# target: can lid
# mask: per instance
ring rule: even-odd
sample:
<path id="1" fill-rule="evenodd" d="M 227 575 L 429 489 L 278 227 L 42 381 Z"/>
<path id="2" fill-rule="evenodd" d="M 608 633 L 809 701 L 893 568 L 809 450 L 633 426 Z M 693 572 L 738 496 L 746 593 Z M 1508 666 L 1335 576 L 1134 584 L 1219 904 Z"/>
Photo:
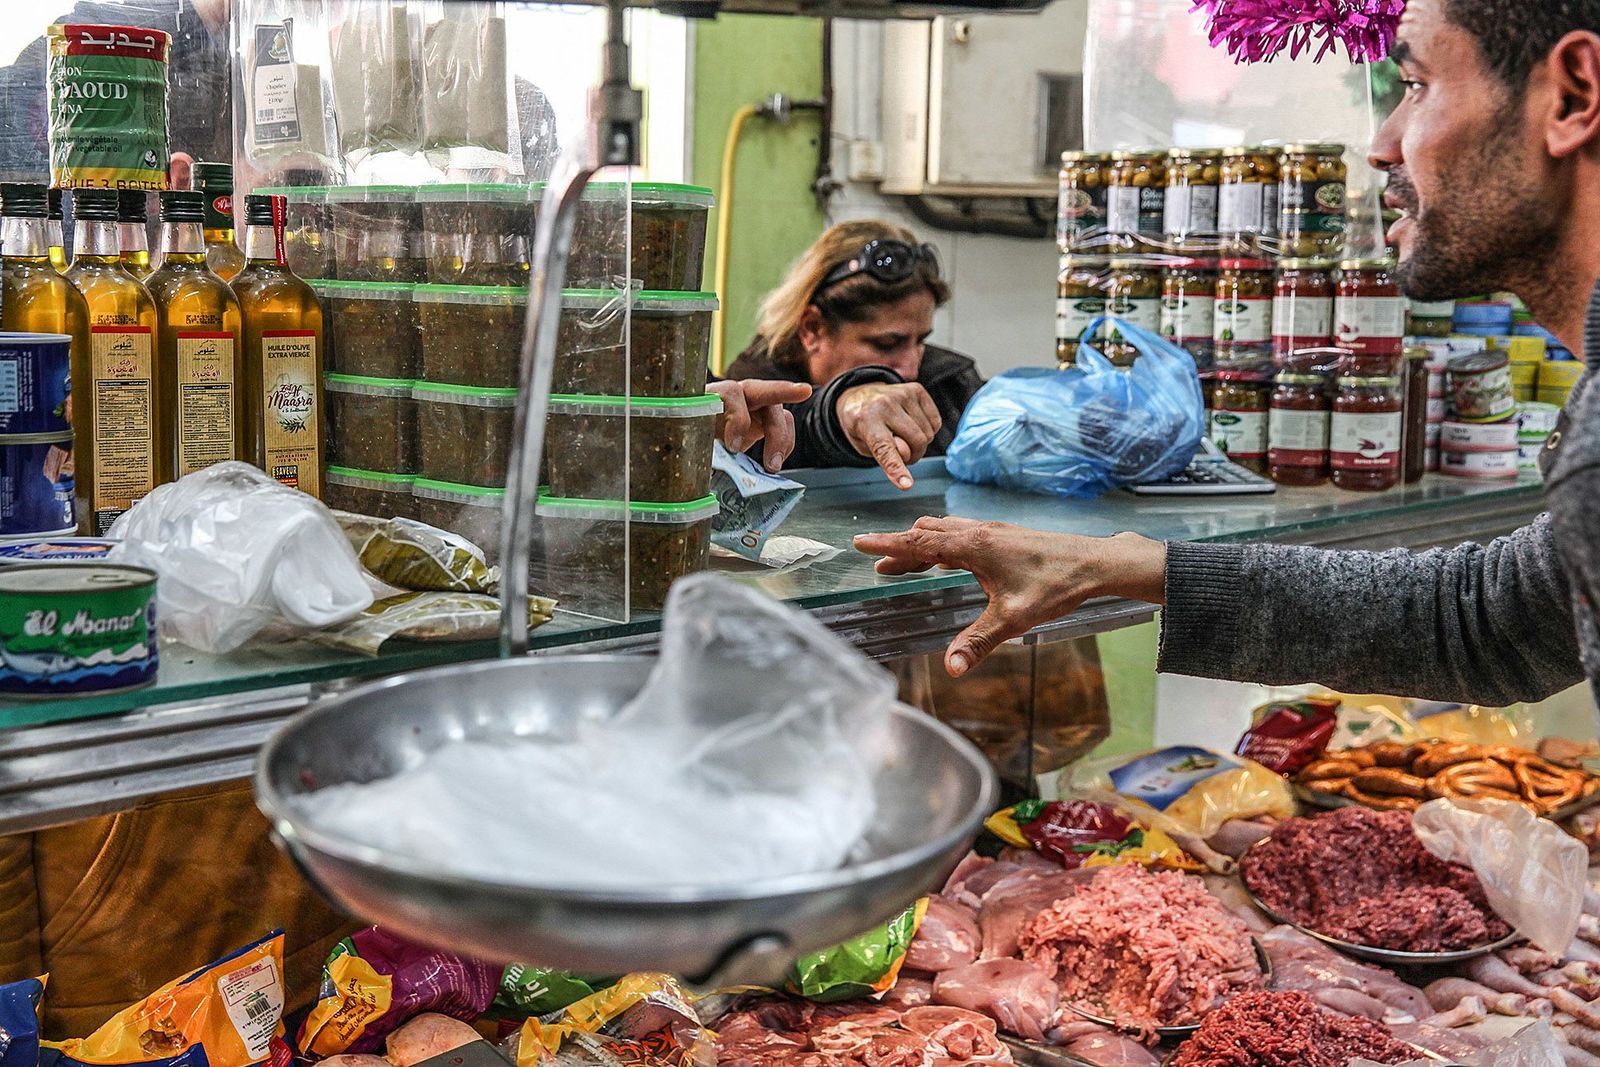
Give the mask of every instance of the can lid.
<path id="1" fill-rule="evenodd" d="M 121 542 L 98 538 L 63 537 L 24 539 L 0 543 L 0 563 L 39 563 L 57 561 L 103 560 Z"/>
<path id="2" fill-rule="evenodd" d="M 153 570 L 124 564 L 82 561 L 44 564 L 30 563 L 0 568 L 0 592 L 25 592 L 35 595 L 44 595 L 130 589 L 148 585 L 153 594 L 157 576 Z"/>
<path id="3" fill-rule="evenodd" d="M 415 475 L 403 475 L 330 465 L 325 472 L 328 482 L 332 484 L 379 489 L 386 491 L 400 491 L 409 493 L 417 479 Z"/>
<path id="4" fill-rule="evenodd" d="M 1290 154 L 1343 155 L 1346 151 L 1346 145 L 1338 142 L 1303 142 L 1301 143 L 1291 143 L 1283 145 L 1282 152 Z"/>
<path id="5" fill-rule="evenodd" d="M 349 299 L 365 299 L 399 301 L 410 300 L 414 290 L 418 287 L 415 283 L 395 282 L 372 282 L 314 279 L 310 283 L 319 296 L 325 296 Z"/>
<path id="6" fill-rule="evenodd" d="M 382 378 L 366 376 L 330 373 L 325 375 L 325 388 L 329 391 L 342 393 L 400 398 L 409 398 L 416 383 L 412 380 Z"/>
<path id="7" fill-rule="evenodd" d="M 354 185 L 329 187 L 328 198 L 331 203 L 410 203 L 414 200 L 416 187 L 408 185 L 398 185 L 381 184 L 377 185 Z"/>
<path id="8" fill-rule="evenodd" d="M 6 331 L 0 333 L 0 351 L 11 345 L 70 342 L 74 339 L 70 335 L 49 333 L 17 332 Z"/>
<path id="9" fill-rule="evenodd" d="M 516 403 L 518 388 L 492 387 L 477 387 L 417 381 L 412 388 L 412 394 L 417 400 L 487 408 L 513 408 Z"/>
<path id="10" fill-rule="evenodd" d="M 1509 366 L 1509 359 L 1503 352 L 1486 351 L 1455 357 L 1448 361 L 1447 368 L 1452 375 L 1470 375 L 1484 373 Z"/>
<path id="11" fill-rule="evenodd" d="M 1277 265 L 1280 270 L 1333 270 L 1335 266 L 1335 260 L 1323 258 L 1286 258 L 1279 260 Z"/>
<path id="12" fill-rule="evenodd" d="M 724 411 L 721 397 L 713 393 L 690 397 L 626 397 L 605 395 L 551 394 L 548 411 L 552 414 L 620 416 L 626 414 L 647 417 L 686 418 L 713 416 Z"/>
<path id="13" fill-rule="evenodd" d="M 595 500 L 552 497 L 541 491 L 536 510 L 542 515 L 553 518 L 563 518 L 620 521 L 625 517 L 631 522 L 667 525 L 688 525 L 714 518 L 719 510 L 716 494 L 711 494 L 693 501 L 678 503 L 661 503 L 613 500 Z"/>
<path id="14" fill-rule="evenodd" d="M 691 185 L 663 183 L 634 183 L 631 188 L 631 198 L 636 205 L 655 207 L 710 208 L 714 202 L 716 194 L 709 188 Z M 624 183 L 592 183 L 583 192 L 583 200 L 606 201 L 618 201 L 629 195 L 629 187 Z"/>
<path id="15" fill-rule="evenodd" d="M 512 304 L 526 304 L 529 290 L 523 286 L 465 286 L 428 283 L 415 285 L 411 290 L 413 299 L 419 303 L 438 303 L 506 306 Z"/>
<path id="16" fill-rule="evenodd" d="M 483 487 L 423 478 L 418 477 L 413 484 L 413 494 L 418 497 L 471 505 L 498 508 L 505 494 L 504 487 Z"/>
<path id="17" fill-rule="evenodd" d="M 527 204 L 536 200 L 532 186 L 508 183 L 444 183 L 421 186 L 416 189 L 415 199 L 420 203 L 484 203 Z"/>

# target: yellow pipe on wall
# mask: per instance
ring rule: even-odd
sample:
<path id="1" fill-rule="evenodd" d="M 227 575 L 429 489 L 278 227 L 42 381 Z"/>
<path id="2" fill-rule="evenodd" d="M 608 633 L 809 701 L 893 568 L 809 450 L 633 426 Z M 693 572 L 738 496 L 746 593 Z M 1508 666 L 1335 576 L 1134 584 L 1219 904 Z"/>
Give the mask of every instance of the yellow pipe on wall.
<path id="1" fill-rule="evenodd" d="M 761 111 L 759 105 L 746 105 L 739 108 L 732 117 L 725 142 L 721 170 L 718 202 L 714 278 L 714 290 L 719 306 L 714 315 L 710 364 L 714 373 L 722 375 L 726 368 L 726 314 L 735 162 L 740 141 L 746 123 Z"/>

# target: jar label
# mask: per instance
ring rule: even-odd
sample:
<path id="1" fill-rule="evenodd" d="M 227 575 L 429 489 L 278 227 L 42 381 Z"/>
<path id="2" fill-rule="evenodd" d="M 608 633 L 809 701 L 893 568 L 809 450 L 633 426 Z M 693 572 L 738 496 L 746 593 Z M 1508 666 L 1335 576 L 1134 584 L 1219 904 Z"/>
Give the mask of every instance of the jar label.
<path id="1" fill-rule="evenodd" d="M 1107 300 L 1105 310 L 1107 314 L 1153 333 L 1160 329 L 1160 298 L 1115 296 Z M 1107 324 L 1106 338 L 1109 342 L 1123 340 L 1113 320 Z"/>
<path id="2" fill-rule="evenodd" d="M 1285 213 L 1305 214 L 1318 217 L 1344 216 L 1346 208 L 1346 182 L 1342 180 L 1334 181 L 1304 181 L 1289 178 L 1280 184 L 1280 198 L 1281 210 Z"/>
<path id="3" fill-rule="evenodd" d="M 1198 339 L 1214 339 L 1216 298 L 1203 294 L 1186 294 L 1166 297 L 1161 301 L 1160 332 L 1163 336 L 1180 341 Z"/>
<path id="4" fill-rule="evenodd" d="M 1273 301 L 1271 297 L 1218 297 L 1215 302 L 1213 339 L 1218 342 L 1249 343 L 1264 343 L 1271 339 Z"/>
<path id="5" fill-rule="evenodd" d="M 1140 190 L 1139 205 L 1138 232 L 1142 234 L 1157 237 L 1162 236 L 1165 220 L 1165 190 L 1160 187 L 1147 187 Z"/>
<path id="6" fill-rule="evenodd" d="M 1109 188 L 1107 192 L 1107 227 L 1110 232 L 1118 234 L 1135 234 L 1139 232 L 1140 201 L 1141 190 L 1135 187 L 1120 186 Z"/>
<path id="7" fill-rule="evenodd" d="M 262 331 L 262 372 L 265 451 L 263 469 L 282 484 L 319 496 L 321 459 L 320 428 L 322 413 L 317 410 L 316 371 L 318 338 L 315 330 Z"/>
<path id="8" fill-rule="evenodd" d="M 151 327 L 120 324 L 91 326 L 91 352 L 93 455 L 93 505 L 96 534 L 103 534 L 114 519 L 155 488 L 153 359 Z"/>
<path id="9" fill-rule="evenodd" d="M 1220 408 L 1213 410 L 1210 420 L 1210 440 L 1233 459 L 1259 459 L 1265 457 L 1268 449 L 1269 415 L 1267 411 L 1244 411 Z"/>
<path id="10" fill-rule="evenodd" d="M 1218 230 L 1224 234 L 1261 233 L 1264 215 L 1266 184 L 1256 182 L 1236 182 L 1222 186 L 1219 192 L 1218 217 Z"/>
<path id="11" fill-rule="evenodd" d="M 1273 302 L 1273 324 L 1272 333 L 1275 338 L 1285 338 L 1326 343 L 1332 334 L 1333 312 L 1333 299 L 1328 297 L 1276 296 Z"/>
<path id="12" fill-rule="evenodd" d="M 1081 297 L 1077 298 L 1058 298 L 1056 308 L 1056 340 L 1078 341 L 1084 332 L 1095 319 L 1105 314 L 1107 301 L 1102 297 Z"/>
<path id="13" fill-rule="evenodd" d="M 1164 233 L 1170 236 L 1184 236 L 1215 233 L 1217 229 L 1218 213 L 1218 190 L 1217 186 L 1184 184 L 1168 187 L 1165 191 L 1164 214 Z"/>
<path id="14" fill-rule="evenodd" d="M 1278 223 L 1280 208 L 1280 195 L 1278 185 L 1274 183 L 1263 186 L 1263 213 L 1261 231 L 1265 234 L 1272 234 L 1278 232 Z"/>
<path id="15" fill-rule="evenodd" d="M 1340 296 L 1336 302 L 1335 323 L 1335 339 L 1342 347 L 1373 340 L 1386 341 L 1397 341 L 1405 335 L 1405 301 L 1403 297 L 1388 297 Z M 1372 345 L 1362 345 L 1370 350 Z"/>
<path id="16" fill-rule="evenodd" d="M 1273 407 L 1270 412 L 1269 425 L 1269 459 L 1274 465 L 1322 467 L 1327 461 L 1330 430 L 1330 414 L 1327 410 L 1305 411 Z"/>
<path id="17" fill-rule="evenodd" d="M 1432 424 L 1439 424 L 1444 421 L 1447 413 L 1447 405 L 1444 396 L 1431 396 L 1427 398 L 1426 409 L 1426 420 Z"/>
<path id="18" fill-rule="evenodd" d="M 1063 186 L 1058 199 L 1058 245 L 1064 249 L 1070 249 L 1080 240 L 1096 234 L 1103 227 L 1106 220 L 1106 208 L 1103 190 L 1092 191 Z"/>
<path id="19" fill-rule="evenodd" d="M 1400 459 L 1402 415 L 1398 412 L 1337 412 L 1332 413 L 1330 433 L 1330 458 L 1333 469 L 1369 471 L 1397 470 Z"/>
<path id="20" fill-rule="evenodd" d="M 236 458 L 236 386 L 234 375 L 236 338 L 229 332 L 184 332 L 177 333 L 177 476 L 181 477 L 218 463 Z"/>

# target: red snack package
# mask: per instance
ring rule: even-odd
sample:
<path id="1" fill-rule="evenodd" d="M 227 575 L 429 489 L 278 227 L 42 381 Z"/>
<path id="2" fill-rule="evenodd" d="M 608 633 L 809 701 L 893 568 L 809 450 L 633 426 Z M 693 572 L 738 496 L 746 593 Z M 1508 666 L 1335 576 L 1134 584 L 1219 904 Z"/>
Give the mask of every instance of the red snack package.
<path id="1" fill-rule="evenodd" d="M 1285 776 L 1292 776 L 1323 753 L 1336 728 L 1340 701 L 1332 698 L 1308 698 L 1295 701 L 1270 703 L 1257 709 L 1252 715 L 1253 725 L 1242 737 L 1235 752 Z"/>

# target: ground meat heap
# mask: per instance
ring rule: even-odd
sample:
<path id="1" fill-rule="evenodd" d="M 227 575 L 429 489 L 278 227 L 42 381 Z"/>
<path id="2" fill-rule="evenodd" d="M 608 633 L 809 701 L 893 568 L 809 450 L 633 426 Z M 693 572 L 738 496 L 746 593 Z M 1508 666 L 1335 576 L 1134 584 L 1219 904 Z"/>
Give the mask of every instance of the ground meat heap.
<path id="1" fill-rule="evenodd" d="M 1175 871 L 1153 873 L 1138 864 L 1104 868 L 1077 894 L 1055 902 L 1024 927 L 1019 939 L 1023 956 L 1060 982 L 1064 1001 L 1113 1019 L 1123 1027 L 1149 1032 L 1158 1026 L 1193 1024 L 1238 991 L 1261 987 L 1263 976 L 1246 926 L 1205 889 L 1200 880 Z"/>
<path id="2" fill-rule="evenodd" d="M 1254 992 L 1235 997 L 1204 1020 L 1196 1034 L 1184 1043 L 1170 1067 L 1342 1067 L 1359 1057 L 1381 1063 L 1400 1063 L 1419 1058 L 1418 1051 L 1394 1039 L 1388 1028 L 1372 1020 L 1342 1016 L 1320 1008 L 1308 993 L 1294 992 Z"/>
<path id="3" fill-rule="evenodd" d="M 1288 819 L 1246 856 L 1241 872 L 1247 884 L 1264 905 L 1282 917 L 1324 934 L 1354 943 L 1402 951 L 1444 951 L 1471 947 L 1506 936 L 1511 929 L 1491 911 L 1476 875 L 1466 866 L 1447 863 L 1430 854 L 1413 832 L 1410 812 L 1347 807 L 1313 817 Z"/>

